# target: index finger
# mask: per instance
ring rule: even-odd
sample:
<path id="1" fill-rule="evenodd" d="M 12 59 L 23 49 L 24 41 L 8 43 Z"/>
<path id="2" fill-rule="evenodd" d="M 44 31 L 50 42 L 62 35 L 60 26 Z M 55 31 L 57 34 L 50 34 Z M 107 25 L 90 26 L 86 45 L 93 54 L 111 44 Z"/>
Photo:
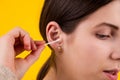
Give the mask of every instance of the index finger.
<path id="1" fill-rule="evenodd" d="M 12 45 L 14 45 L 15 44 L 15 40 L 17 38 L 20 39 L 21 42 L 23 42 L 24 46 L 25 49 L 30 50 L 31 49 L 31 40 L 29 34 L 21 28 L 20 27 L 17 27 L 14 29 L 10 31 L 6 34 L 6 36 L 9 36 L 10 39 L 9 41 L 11 41 Z M 12 40 L 12 41 L 11 40 Z"/>

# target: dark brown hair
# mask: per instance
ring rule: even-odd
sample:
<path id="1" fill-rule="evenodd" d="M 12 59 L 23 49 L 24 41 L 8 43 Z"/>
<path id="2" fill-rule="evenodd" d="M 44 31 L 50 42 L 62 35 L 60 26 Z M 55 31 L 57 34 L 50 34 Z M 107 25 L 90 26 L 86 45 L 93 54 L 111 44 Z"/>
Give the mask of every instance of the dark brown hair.
<path id="1" fill-rule="evenodd" d="M 45 0 L 45 1 L 42 12 L 40 20 L 39 28 L 42 36 L 45 41 L 47 42 L 46 33 L 46 28 L 47 24 L 51 21 L 53 21 L 57 22 L 60 26 L 60 27 L 64 33 L 68 34 L 72 33 L 75 29 L 77 24 L 84 18 L 97 10 L 103 6 L 107 4 L 113 0 Z M 54 57 L 54 53 L 52 53 L 52 54 L 43 67 L 40 71 L 38 75 L 38 76 L 37 80 L 43 80 L 43 79 L 45 76 L 49 68 L 50 68 L 51 62 L 52 61 Z"/>

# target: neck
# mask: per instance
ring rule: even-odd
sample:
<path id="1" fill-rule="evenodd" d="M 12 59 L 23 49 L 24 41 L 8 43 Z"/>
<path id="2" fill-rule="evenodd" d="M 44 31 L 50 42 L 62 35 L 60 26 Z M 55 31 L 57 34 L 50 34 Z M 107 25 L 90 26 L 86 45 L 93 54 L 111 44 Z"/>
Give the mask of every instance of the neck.
<path id="1" fill-rule="evenodd" d="M 56 69 L 54 64 L 52 64 L 48 72 L 43 80 L 57 80 Z"/>

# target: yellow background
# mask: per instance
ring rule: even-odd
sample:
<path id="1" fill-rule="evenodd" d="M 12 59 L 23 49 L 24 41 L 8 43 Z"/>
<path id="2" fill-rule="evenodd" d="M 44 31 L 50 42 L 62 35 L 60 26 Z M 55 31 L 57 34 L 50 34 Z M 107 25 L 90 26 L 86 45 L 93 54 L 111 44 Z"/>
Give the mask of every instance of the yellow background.
<path id="1" fill-rule="evenodd" d="M 10 30 L 17 26 L 21 27 L 25 30 L 30 33 L 31 37 L 35 40 L 42 40 L 41 36 L 40 35 L 38 27 L 39 25 L 40 12 L 41 12 L 44 1 L 45 0 L 0 0 L 0 36 L 1 36 Z M 43 64 L 49 56 L 50 55 L 50 51 L 48 47 L 46 47 L 46 48 L 42 53 L 42 54 L 39 59 L 36 63 L 32 65 L 28 71 L 26 73 L 22 80 L 36 80 L 36 77 L 39 70 Z M 27 52 L 23 52 L 25 53 L 22 53 L 21 57 L 23 57 L 27 54 L 29 53 Z M 120 80 L 119 78 L 118 80 Z"/>
<path id="2" fill-rule="evenodd" d="M 39 32 L 39 24 L 40 12 L 41 12 L 44 1 L 45 0 L 0 0 L 0 36 L 1 36 L 6 33 L 10 30 L 17 26 L 21 27 L 22 28 L 28 32 L 29 32 L 29 33 L 34 40 L 42 40 L 42 39 Z M 39 60 L 32 66 L 30 68 L 26 73 L 22 80 L 36 80 L 36 77 L 38 72 L 42 65 L 46 60 L 49 56 L 50 55 L 50 51 L 48 47 L 46 47 L 46 48 L 42 53 L 42 55 L 41 55 Z M 21 57 L 23 57 L 27 54 L 29 53 L 27 52 L 23 52 L 25 53 L 22 53 Z"/>

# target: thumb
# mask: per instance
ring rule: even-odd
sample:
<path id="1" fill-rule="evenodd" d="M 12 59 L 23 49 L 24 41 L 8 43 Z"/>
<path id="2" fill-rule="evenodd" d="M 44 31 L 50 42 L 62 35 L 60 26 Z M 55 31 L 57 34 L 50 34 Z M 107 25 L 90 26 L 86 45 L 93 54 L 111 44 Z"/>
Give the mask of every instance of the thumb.
<path id="1" fill-rule="evenodd" d="M 37 50 L 33 51 L 25 58 L 26 62 L 28 62 L 28 66 L 32 65 L 39 57 L 41 52 L 42 52 L 45 47 L 44 44 L 44 42 L 36 41 L 35 43 L 37 47 Z"/>
<path id="2" fill-rule="evenodd" d="M 40 54 L 43 50 L 45 46 L 44 47 L 44 42 L 42 41 L 43 42 L 39 41 L 36 41 L 35 43 L 37 47 L 37 49 L 36 50 L 31 52 L 25 59 L 16 59 L 16 66 L 18 78 L 21 78 L 31 65 L 39 58 Z"/>

